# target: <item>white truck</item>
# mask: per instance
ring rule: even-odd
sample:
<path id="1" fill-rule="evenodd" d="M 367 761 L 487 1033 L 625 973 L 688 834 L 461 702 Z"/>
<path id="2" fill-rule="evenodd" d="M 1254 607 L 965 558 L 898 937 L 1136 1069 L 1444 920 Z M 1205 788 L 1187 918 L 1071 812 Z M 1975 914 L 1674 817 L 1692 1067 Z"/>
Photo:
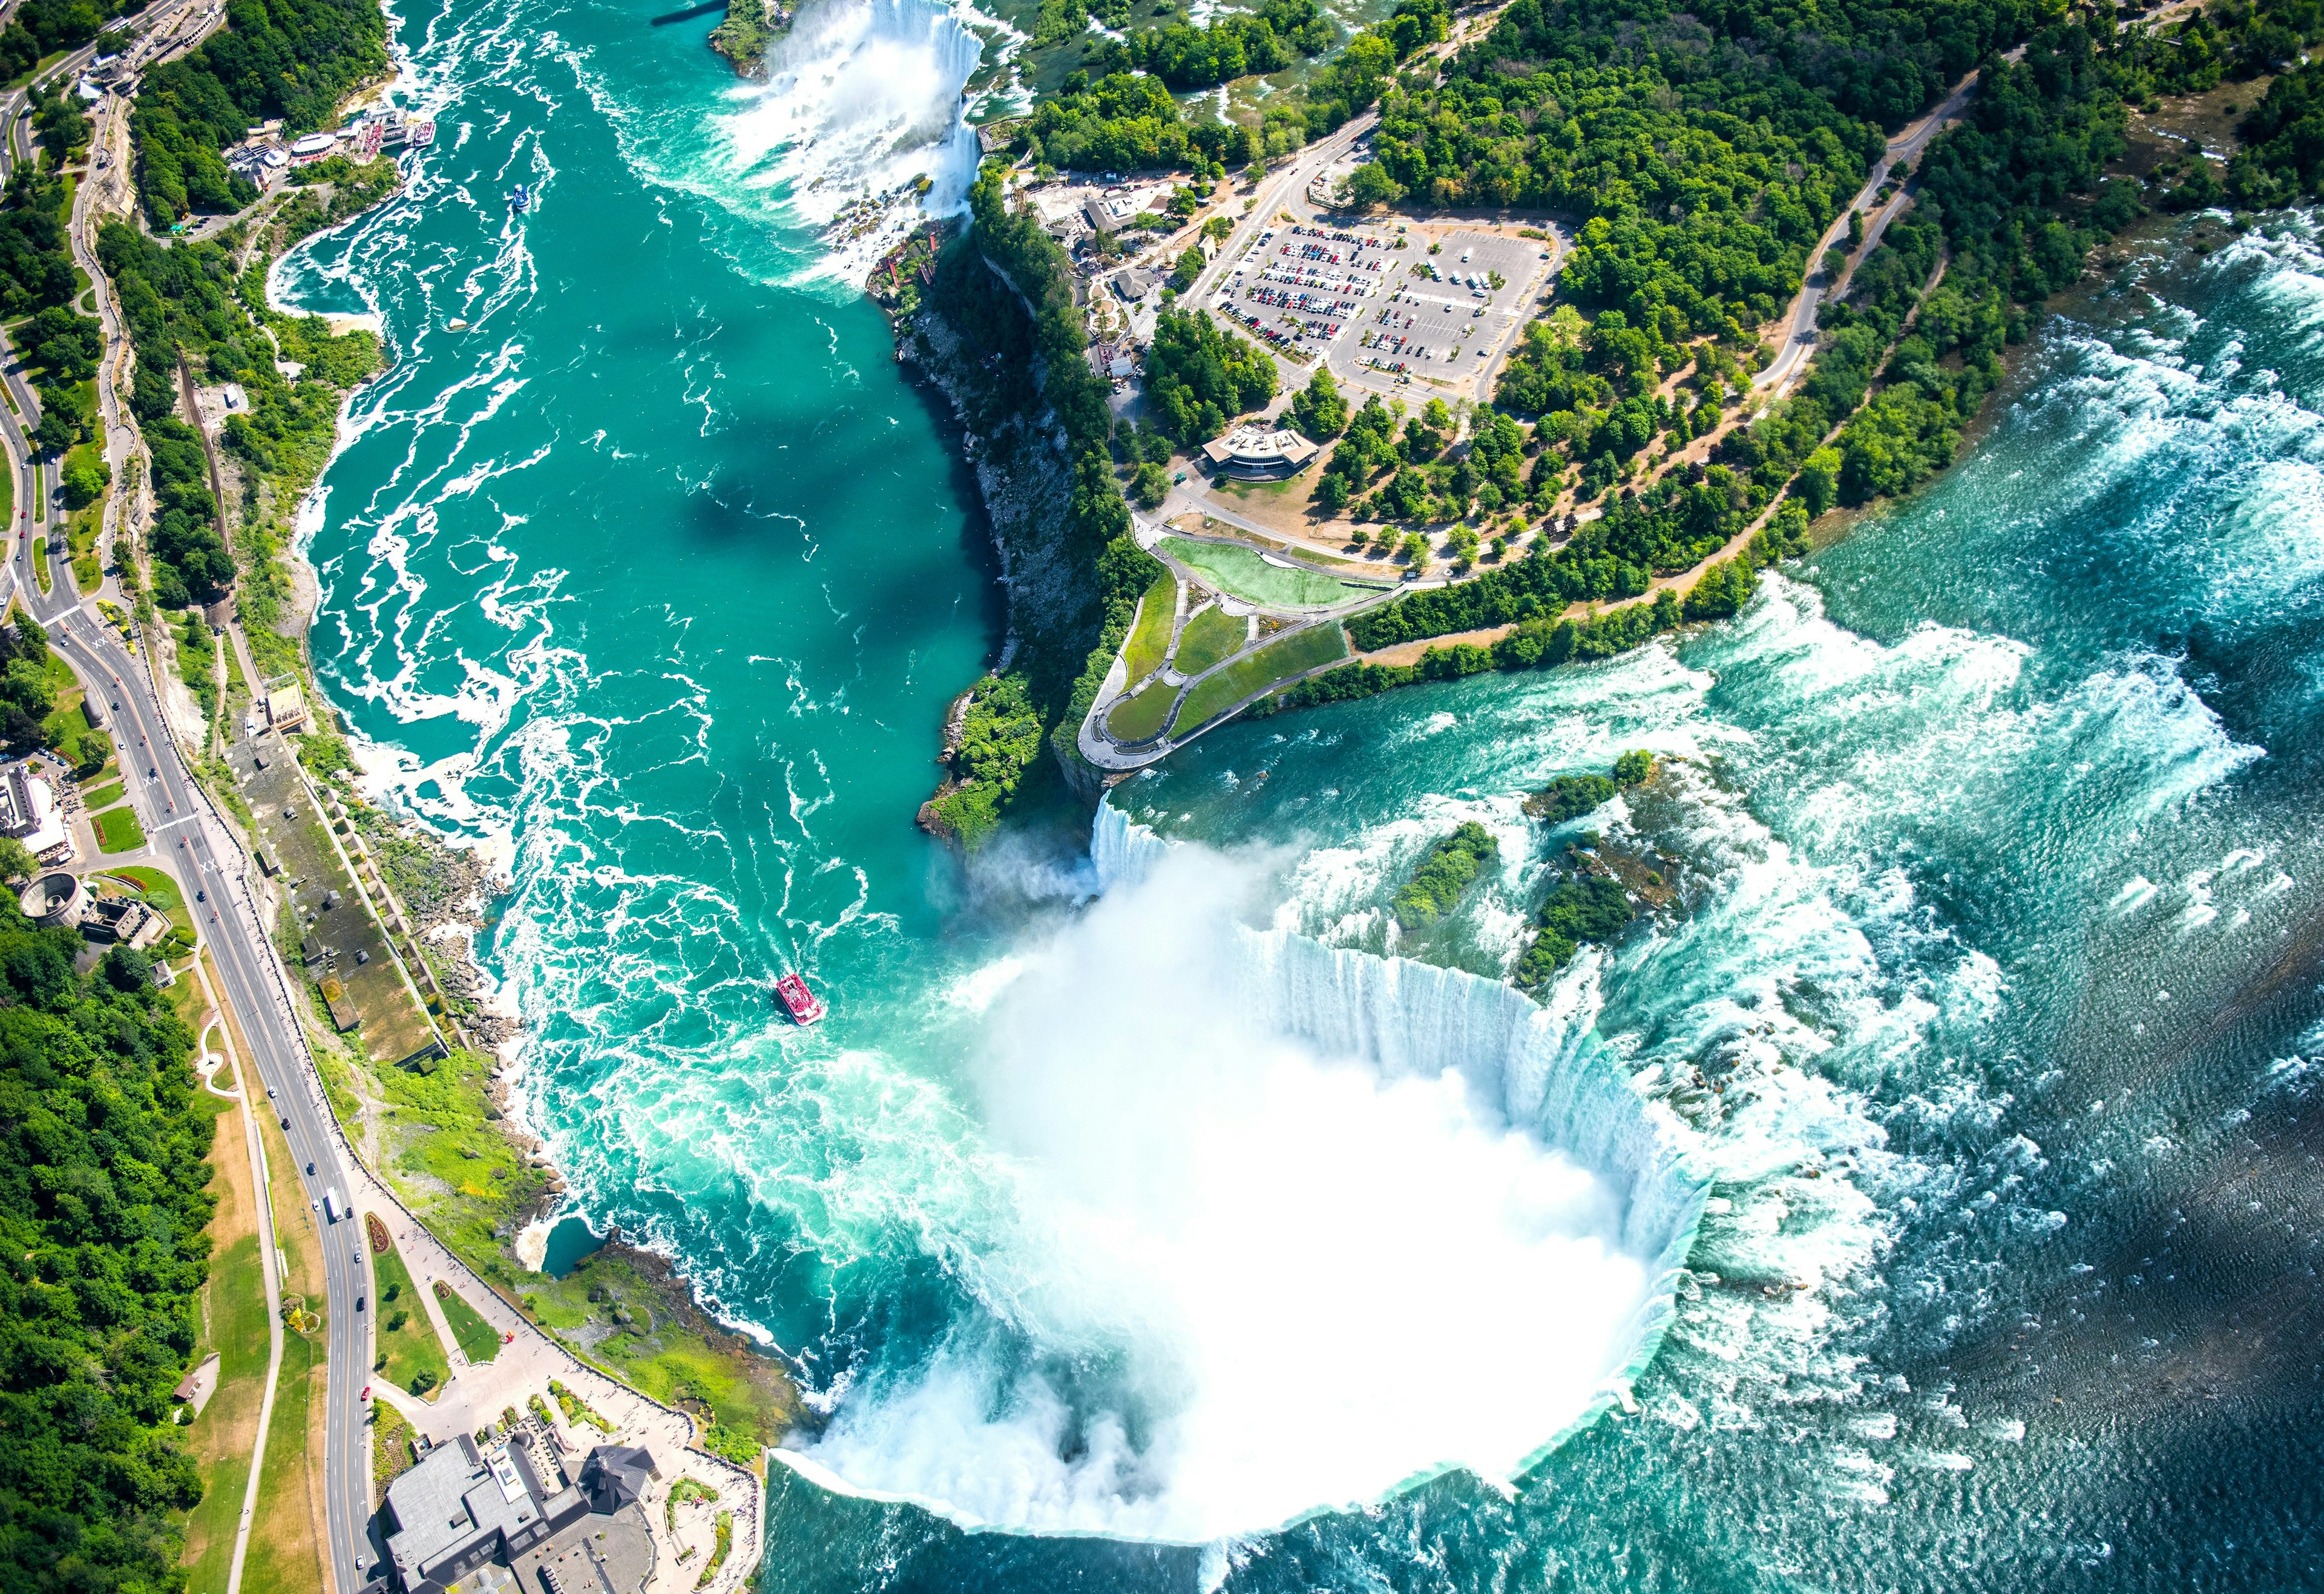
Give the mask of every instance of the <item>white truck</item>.
<path id="1" fill-rule="evenodd" d="M 327 1189 L 324 1200 L 324 1209 L 327 1223 L 335 1224 L 346 1213 L 336 1189 Z"/>

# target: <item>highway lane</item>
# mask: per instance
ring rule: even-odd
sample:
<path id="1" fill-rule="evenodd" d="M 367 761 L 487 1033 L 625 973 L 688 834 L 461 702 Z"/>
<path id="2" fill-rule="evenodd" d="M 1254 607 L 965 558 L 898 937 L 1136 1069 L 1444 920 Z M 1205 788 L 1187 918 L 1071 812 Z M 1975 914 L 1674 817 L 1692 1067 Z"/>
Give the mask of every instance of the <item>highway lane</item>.
<path id="1" fill-rule="evenodd" d="M 371 1284 L 360 1223 L 321 1221 L 326 1193 L 351 1188 L 341 1164 L 343 1143 L 317 1085 L 244 880 L 245 862 L 198 792 L 167 731 L 151 678 L 110 630 L 91 620 L 70 593 L 70 571 L 60 567 L 53 593 L 40 594 L 20 540 L 18 582 L 23 598 L 76 675 L 105 703 L 135 806 L 153 849 L 166 859 L 186 887 L 198 930 L 219 972 L 224 996 L 240 1019 L 253 1062 L 298 1165 L 297 1181 L 319 1221 L 327 1291 L 328 1380 L 326 1458 L 329 1557 L 337 1588 L 350 1591 L 363 1581 L 358 1564 L 371 1563 L 368 1444 L 362 1393 L 371 1364 Z"/>
<path id="2" fill-rule="evenodd" d="M 239 1019 L 257 1077 L 243 1084 L 265 1090 L 294 1157 L 299 1188 L 309 1202 L 322 1235 L 328 1367 L 326 1405 L 327 1586 L 346 1594 L 362 1586 L 377 1558 L 370 1537 L 370 1451 L 364 1396 L 372 1364 L 373 1287 L 361 1224 L 349 1219 L 326 1223 L 321 1210 L 327 1192 L 344 1207 L 353 1157 L 324 1100 L 290 1003 L 292 999 L 254 903 L 246 861 L 220 817 L 199 793 L 169 732 L 150 667 L 83 608 L 66 560 L 52 560 L 53 591 L 42 594 L 32 567 L 26 494 L 32 479 L 28 431 L 39 410 L 12 359 L 0 375 L 18 404 L 19 414 L 0 404 L 0 436 L 18 476 L 20 512 L 11 561 L 23 600 L 84 685 L 106 708 L 132 799 L 154 851 L 166 858 L 185 886 L 199 934 L 220 975 L 221 994 Z M 32 154 L 25 115 L 29 96 L 21 90 L 0 97 L 0 172 Z M 110 373 L 119 354 L 120 329 L 102 276 L 91 270 L 106 337 L 100 368 Z M 76 204 L 72 230 L 75 256 L 88 271 L 95 264 L 86 235 L 88 206 Z M 200 0 L 167 0 L 139 16 L 149 30 Z M 42 83 L 84 69 L 95 51 L 78 51 L 40 77 Z M 109 454 L 123 440 L 117 402 L 103 405 Z"/>

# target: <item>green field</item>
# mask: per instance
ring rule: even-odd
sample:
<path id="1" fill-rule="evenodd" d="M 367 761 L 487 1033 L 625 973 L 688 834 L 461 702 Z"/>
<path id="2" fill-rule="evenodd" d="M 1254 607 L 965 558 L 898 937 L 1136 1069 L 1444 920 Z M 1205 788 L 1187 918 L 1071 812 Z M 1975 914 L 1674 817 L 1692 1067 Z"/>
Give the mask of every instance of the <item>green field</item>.
<path id="1" fill-rule="evenodd" d="M 472 1363 L 489 1362 L 495 1358 L 502 1343 L 500 1335 L 449 1284 L 440 1284 L 436 1295 L 462 1351 Z"/>
<path id="2" fill-rule="evenodd" d="M 1171 536 L 1162 540 L 1167 552 L 1231 595 L 1268 609 L 1324 608 L 1354 600 L 1372 589 L 1351 586 L 1314 570 L 1285 568 L 1269 563 L 1255 550 L 1240 545 L 1200 542 Z"/>
<path id="3" fill-rule="evenodd" d="M 1278 640 L 1210 676 L 1187 692 L 1173 725 L 1174 734 L 1191 731 L 1218 713 L 1270 684 L 1346 657 L 1346 641 L 1338 623 L 1311 627 Z"/>
<path id="4" fill-rule="evenodd" d="M 45 537 L 37 537 L 32 539 L 32 551 L 33 567 L 40 589 L 44 594 L 52 592 L 53 581 L 47 557 L 47 540 Z"/>
<path id="5" fill-rule="evenodd" d="M 116 780 L 86 794 L 83 806 L 92 813 L 108 807 L 124 799 L 126 794 L 125 781 Z"/>
<path id="6" fill-rule="evenodd" d="M 258 1408 L 263 1402 L 269 1349 L 270 1308 L 260 1257 L 255 1210 L 248 1178 L 242 1120 L 231 1104 L 206 1095 L 198 1098 L 206 1111 L 215 1107 L 218 1138 L 210 1160 L 222 1175 L 213 1183 L 221 1202 L 209 1232 L 220 1244 L 203 1290 L 200 1342 L 196 1346 L 196 1361 L 214 1350 L 220 1357 L 217 1387 L 210 1401 L 183 1433 L 187 1451 L 202 1472 L 204 1495 L 187 1517 L 187 1539 L 191 1590 L 223 1590 L 248 1476 Z"/>
<path id="7" fill-rule="evenodd" d="M 1107 716 L 1107 728 L 1120 741 L 1133 742 L 1149 740 L 1161 731 L 1177 695 L 1175 689 L 1157 683 L 1136 696 L 1119 701 Z"/>
<path id="8" fill-rule="evenodd" d="M 426 1390 L 429 1398 L 436 1398 L 450 1376 L 449 1363 L 430 1318 L 398 1249 L 392 1245 L 385 1253 L 373 1255 L 373 1262 L 378 1290 L 378 1322 L 376 1334 L 380 1372 L 401 1389 L 412 1389 L 415 1378 L 424 1371 L 431 1380 Z"/>
<path id="9" fill-rule="evenodd" d="M 1182 634 L 1173 667 L 1181 674 L 1191 677 L 1232 656 L 1244 646 L 1249 631 L 1249 621 L 1244 617 L 1229 615 L 1214 605 L 1190 618 Z"/>
<path id="10" fill-rule="evenodd" d="M 145 845 L 146 838 L 134 811 L 125 806 L 108 810 L 95 816 L 94 823 L 98 848 L 101 852 L 114 853 L 134 851 Z"/>
<path id="11" fill-rule="evenodd" d="M 1158 668 L 1167 651 L 1175 617 L 1176 576 L 1167 572 L 1143 595 L 1137 621 L 1124 650 L 1129 682 L 1133 684 Z"/>

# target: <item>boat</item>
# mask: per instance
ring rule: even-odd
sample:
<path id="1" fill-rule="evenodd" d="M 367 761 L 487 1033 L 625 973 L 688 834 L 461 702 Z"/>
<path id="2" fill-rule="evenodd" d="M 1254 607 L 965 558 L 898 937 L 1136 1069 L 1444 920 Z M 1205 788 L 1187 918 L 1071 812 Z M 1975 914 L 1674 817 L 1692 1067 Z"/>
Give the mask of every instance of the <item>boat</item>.
<path id="1" fill-rule="evenodd" d="M 508 195 L 508 204 L 512 212 L 521 214 L 529 209 L 531 199 L 527 185 L 520 183 Z"/>
<path id="2" fill-rule="evenodd" d="M 812 993 L 800 975 L 794 972 L 785 974 L 775 982 L 774 994 L 796 1023 L 803 1027 L 816 1023 L 825 1016 L 827 1009 L 825 1004 Z"/>

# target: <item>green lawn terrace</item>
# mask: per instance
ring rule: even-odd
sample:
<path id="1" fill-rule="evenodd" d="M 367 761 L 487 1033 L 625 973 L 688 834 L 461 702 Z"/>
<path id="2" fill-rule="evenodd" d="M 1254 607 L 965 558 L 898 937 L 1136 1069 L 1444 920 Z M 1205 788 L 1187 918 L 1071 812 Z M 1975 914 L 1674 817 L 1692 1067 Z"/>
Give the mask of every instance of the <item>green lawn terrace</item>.
<path id="1" fill-rule="evenodd" d="M 1353 584 L 1280 555 L 1265 553 L 1244 543 L 1203 539 L 1175 534 L 1163 537 L 1155 551 L 1167 561 L 1182 565 L 1215 590 L 1254 609 L 1277 613 L 1321 613 L 1357 604 L 1379 594 L 1381 586 Z"/>
<path id="2" fill-rule="evenodd" d="M 1316 570 L 1275 563 L 1248 547 L 1166 538 L 1159 548 L 1171 567 L 1143 595 L 1123 646 L 1082 731 L 1084 753 L 1102 767 L 1129 769 L 1151 761 L 1274 689 L 1349 657 L 1349 647 L 1334 611 L 1378 600 L 1380 592 L 1349 585 Z M 1241 594 L 1263 593 L 1275 602 L 1262 609 L 1224 582 L 1207 587 L 1195 573 L 1225 571 Z"/>

